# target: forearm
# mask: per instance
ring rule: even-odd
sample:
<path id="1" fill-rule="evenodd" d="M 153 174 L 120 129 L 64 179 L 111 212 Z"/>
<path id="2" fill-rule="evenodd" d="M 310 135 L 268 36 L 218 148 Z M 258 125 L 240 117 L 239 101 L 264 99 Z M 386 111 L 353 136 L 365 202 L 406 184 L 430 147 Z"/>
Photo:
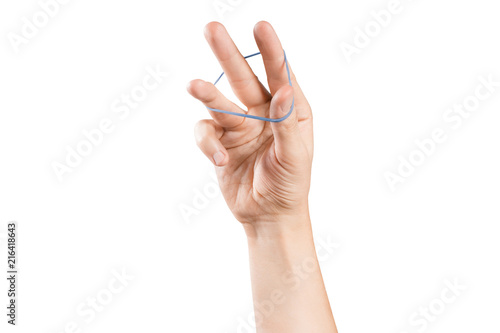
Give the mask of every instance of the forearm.
<path id="1" fill-rule="evenodd" d="M 257 327 L 257 332 L 261 333 L 274 332 L 307 332 L 328 333 L 337 332 L 330 307 L 315 250 L 310 222 L 308 214 L 301 216 L 296 216 L 289 218 L 282 218 L 284 221 L 260 222 L 244 226 L 248 239 L 253 296 Z"/>

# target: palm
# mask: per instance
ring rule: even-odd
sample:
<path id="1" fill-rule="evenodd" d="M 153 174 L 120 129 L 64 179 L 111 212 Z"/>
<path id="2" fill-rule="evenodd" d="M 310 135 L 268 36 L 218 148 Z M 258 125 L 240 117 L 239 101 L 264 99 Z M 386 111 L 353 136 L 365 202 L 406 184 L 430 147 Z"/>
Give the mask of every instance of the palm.
<path id="1" fill-rule="evenodd" d="M 229 156 L 229 161 L 227 165 L 216 169 L 222 193 L 229 207 L 239 220 L 243 220 L 265 214 L 273 214 L 275 207 L 286 207 L 293 204 L 294 200 L 290 196 L 293 192 L 295 183 L 283 182 L 283 169 L 278 160 L 274 138 L 270 123 L 250 119 L 246 119 L 243 125 L 224 131 L 220 141 L 227 151 Z M 287 170 L 291 173 L 307 174 L 312 156 L 307 155 L 307 161 L 294 161 L 294 170 Z M 312 122 L 308 119 L 299 120 L 299 129 L 302 136 L 306 138 L 312 136 Z M 268 102 L 263 108 L 269 108 Z M 297 177 L 296 182 L 299 182 L 301 177 Z"/>
<path id="2" fill-rule="evenodd" d="M 242 133 L 227 131 L 221 139 L 221 143 L 226 147 L 229 157 L 229 162 L 226 166 L 216 169 L 221 190 L 231 210 L 237 215 L 247 216 L 259 210 L 261 199 L 268 198 L 269 190 L 265 184 L 270 181 L 269 176 L 275 166 L 272 161 L 274 156 L 272 132 L 268 123 L 258 122 L 254 127 L 253 131 Z"/>

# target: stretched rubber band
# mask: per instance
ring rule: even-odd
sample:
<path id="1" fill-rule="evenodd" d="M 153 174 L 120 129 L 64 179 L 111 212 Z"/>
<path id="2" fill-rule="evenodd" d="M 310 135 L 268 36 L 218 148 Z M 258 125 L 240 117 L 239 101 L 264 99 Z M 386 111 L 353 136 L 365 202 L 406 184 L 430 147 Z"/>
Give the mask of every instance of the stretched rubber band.
<path id="1" fill-rule="evenodd" d="M 247 114 L 223 110 L 207 107 L 208 110 L 216 112 L 228 114 L 242 117 L 260 120 L 270 122 L 279 122 L 283 121 L 288 118 L 291 114 L 294 108 L 294 98 L 293 96 L 292 104 L 290 109 L 288 113 L 284 116 L 280 118 L 275 119 L 263 117 Z M 293 87 L 291 80 L 289 67 L 285 51 L 284 51 L 284 57 L 288 78 L 289 85 Z M 258 52 L 244 57 L 246 59 L 260 54 L 262 53 Z M 224 74 L 223 72 L 214 83 L 215 86 L 218 83 Z"/>

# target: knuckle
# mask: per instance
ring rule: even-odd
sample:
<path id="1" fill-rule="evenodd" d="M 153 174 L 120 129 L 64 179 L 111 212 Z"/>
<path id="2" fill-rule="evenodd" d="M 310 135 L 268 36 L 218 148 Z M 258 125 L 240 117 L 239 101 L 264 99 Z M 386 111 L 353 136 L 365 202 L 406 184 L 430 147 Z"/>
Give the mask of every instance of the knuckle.
<path id="1" fill-rule="evenodd" d="M 228 78 L 228 80 L 231 86 L 232 87 L 237 90 L 242 90 L 248 88 L 249 85 L 258 83 L 259 81 L 256 75 L 254 73 L 252 76 L 239 78 Z"/>
<path id="2" fill-rule="evenodd" d="M 209 87 L 205 92 L 200 98 L 200 101 L 206 105 L 207 106 L 209 106 L 215 102 L 216 102 L 218 95 L 217 90 L 213 89 L 213 87 Z"/>

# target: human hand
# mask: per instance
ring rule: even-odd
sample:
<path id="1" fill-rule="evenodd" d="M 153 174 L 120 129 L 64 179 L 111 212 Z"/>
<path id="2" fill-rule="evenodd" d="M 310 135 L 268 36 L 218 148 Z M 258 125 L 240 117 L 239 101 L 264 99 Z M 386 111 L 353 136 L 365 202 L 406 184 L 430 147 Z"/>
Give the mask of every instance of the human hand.
<path id="1" fill-rule="evenodd" d="M 270 93 L 261 83 L 235 45 L 222 24 L 213 21 L 205 27 L 205 36 L 212 50 L 219 61 L 236 96 L 248 109 L 249 114 L 272 118 L 280 118 L 287 114 L 295 96 L 295 106 L 291 115 L 285 121 L 272 123 L 209 111 L 213 119 L 199 121 L 195 128 L 195 136 L 198 145 L 203 152 L 215 165 L 220 187 L 226 201 L 233 214 L 243 225 L 252 229 L 259 225 L 289 226 L 296 221 L 301 224 L 308 220 L 308 198 L 313 150 L 313 126 L 311 109 L 290 68 L 292 87 L 289 85 L 284 56 L 283 48 L 272 26 L 266 22 L 260 22 L 255 26 L 254 35 L 264 62 Z M 242 113 L 246 112 L 230 101 L 211 83 L 200 80 L 192 80 L 188 86 L 188 92 L 208 107 Z"/>

